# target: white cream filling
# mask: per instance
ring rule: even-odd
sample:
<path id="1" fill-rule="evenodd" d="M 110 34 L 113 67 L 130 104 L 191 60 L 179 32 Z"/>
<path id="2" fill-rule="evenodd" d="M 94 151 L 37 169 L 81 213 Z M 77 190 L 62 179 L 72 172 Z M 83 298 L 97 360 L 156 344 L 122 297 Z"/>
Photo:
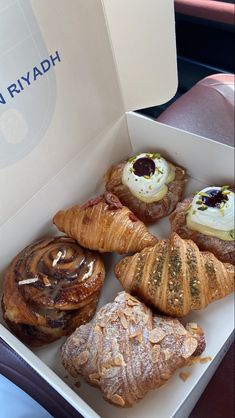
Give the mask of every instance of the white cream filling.
<path id="1" fill-rule="evenodd" d="M 225 190 L 226 196 L 229 198 L 219 207 L 211 207 L 201 203 L 202 199 L 202 194 L 207 192 L 211 190 L 221 190 L 221 187 L 216 187 L 213 186 L 202 189 L 199 193 L 194 196 L 193 200 L 188 212 L 187 217 L 187 225 L 189 229 L 196 230 L 205 234 L 206 235 L 215 236 L 224 240 L 234 240 L 234 193 L 231 191 Z M 199 208 L 205 208 L 204 210 L 200 210 Z"/>
<path id="2" fill-rule="evenodd" d="M 160 156 L 160 154 L 143 153 L 131 158 L 126 164 L 123 171 L 122 179 L 122 183 L 128 187 L 132 194 L 141 200 L 148 203 L 161 200 L 167 192 L 168 190 L 167 184 L 174 180 L 175 176 L 175 167 Z M 155 172 L 150 176 L 139 176 L 135 174 L 133 167 L 136 161 L 141 158 L 150 158 L 154 161 L 155 167 Z"/>

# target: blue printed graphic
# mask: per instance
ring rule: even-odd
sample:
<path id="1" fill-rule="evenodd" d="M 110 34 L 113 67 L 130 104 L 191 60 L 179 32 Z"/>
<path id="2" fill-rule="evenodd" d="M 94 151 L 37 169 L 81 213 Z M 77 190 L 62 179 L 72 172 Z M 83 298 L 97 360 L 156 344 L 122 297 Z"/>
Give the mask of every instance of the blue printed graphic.
<path id="1" fill-rule="evenodd" d="M 60 64 L 62 58 L 59 51 L 48 51 L 28 0 L 0 0 L 0 169 L 21 159 L 31 151 L 43 137 L 49 126 L 55 106 L 56 90 L 55 67 Z"/>

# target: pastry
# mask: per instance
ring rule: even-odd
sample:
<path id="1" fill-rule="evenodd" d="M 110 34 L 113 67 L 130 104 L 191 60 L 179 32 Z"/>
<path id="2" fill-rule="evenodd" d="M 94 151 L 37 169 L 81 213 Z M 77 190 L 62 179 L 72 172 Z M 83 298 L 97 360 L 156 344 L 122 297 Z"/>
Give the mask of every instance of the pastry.
<path id="1" fill-rule="evenodd" d="M 156 308 L 165 313 L 173 316 L 182 317 L 186 315 L 192 310 L 204 309 L 211 302 L 223 298 L 234 290 L 234 266 L 230 264 L 220 262 L 212 253 L 206 252 L 200 252 L 196 244 L 190 240 L 183 240 L 174 232 L 169 240 L 161 240 L 153 247 L 147 248 L 131 257 L 126 257 L 119 261 L 115 267 L 115 275 L 121 283 L 126 291 L 138 296 L 144 302 Z"/>
<path id="2" fill-rule="evenodd" d="M 102 252 L 116 252 L 121 254 L 126 253 L 132 253 L 141 250 L 147 246 L 154 245 L 157 241 L 156 237 L 150 234 L 145 225 L 126 207 L 122 205 L 117 197 L 111 193 L 106 192 L 101 196 L 88 202 L 84 206 L 77 205 L 65 211 L 59 211 L 54 217 L 53 221 L 59 230 L 66 233 L 69 236 L 75 239 L 84 247 Z"/>
<path id="3" fill-rule="evenodd" d="M 131 406 L 146 395 L 149 390 L 158 388 L 168 380 L 178 368 L 186 365 L 194 355 L 200 355 L 206 346 L 203 331 L 195 324 L 189 324 L 186 328 L 176 319 L 154 315 L 145 305 L 125 292 L 120 292 L 113 303 L 109 303 L 101 308 L 96 314 L 93 321 L 78 328 L 68 339 L 62 347 L 62 364 L 74 378 L 81 374 L 90 384 L 100 388 L 106 400 L 118 406 L 124 407 Z"/>
<path id="4" fill-rule="evenodd" d="M 151 223 L 170 214 L 175 208 L 177 203 L 182 197 L 186 181 L 186 173 L 185 169 L 178 167 L 167 161 L 158 153 L 142 153 L 111 167 L 105 175 L 105 184 L 106 190 L 113 193 L 118 196 L 123 205 L 127 206 L 141 220 L 146 223 Z"/>
<path id="5" fill-rule="evenodd" d="M 234 193 L 228 186 L 218 187 L 213 186 L 205 188 L 199 192 L 178 204 L 176 209 L 172 214 L 170 218 L 172 231 L 177 232 L 182 238 L 191 239 L 196 243 L 201 250 L 210 251 L 219 259 L 224 262 L 235 264 L 234 219 Z"/>
<path id="6" fill-rule="evenodd" d="M 3 290 L 2 306 L 4 318 L 11 330 L 22 340 L 28 344 L 36 346 L 53 341 L 62 336 L 73 332 L 76 327 L 90 320 L 95 312 L 101 287 L 103 283 L 105 274 L 104 265 L 99 255 L 81 247 L 73 240 L 67 237 L 55 237 L 57 238 L 44 239 L 28 246 L 16 256 L 6 271 Z"/>

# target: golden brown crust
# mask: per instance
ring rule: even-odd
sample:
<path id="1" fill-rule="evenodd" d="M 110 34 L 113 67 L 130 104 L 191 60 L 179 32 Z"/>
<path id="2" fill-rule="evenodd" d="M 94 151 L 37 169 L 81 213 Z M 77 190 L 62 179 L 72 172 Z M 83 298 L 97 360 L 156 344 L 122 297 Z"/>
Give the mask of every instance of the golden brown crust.
<path id="1" fill-rule="evenodd" d="M 121 254 L 130 253 L 139 251 L 147 246 L 152 246 L 157 242 L 157 238 L 150 234 L 143 222 L 136 218 L 128 208 L 122 205 L 117 197 L 111 193 L 107 192 L 98 198 L 91 200 L 82 206 L 77 205 L 65 211 L 60 211 L 54 216 L 53 221 L 59 230 L 65 233 L 78 241 L 84 247 L 102 252 L 110 252 L 114 251 Z"/>
<path id="2" fill-rule="evenodd" d="M 186 214 L 187 210 L 193 199 L 192 196 L 185 199 L 177 205 L 175 211 L 171 214 L 170 219 L 171 224 L 172 232 L 175 232 L 183 238 L 186 239 L 191 239 L 199 246 L 200 250 L 212 252 L 219 260 L 225 263 L 235 264 L 235 241 L 225 241 L 221 239 L 216 237 L 208 236 L 200 232 L 192 230 L 187 227 L 186 220 Z"/>
<path id="3" fill-rule="evenodd" d="M 206 252 L 200 252 L 198 248 L 194 242 L 190 240 L 183 240 L 175 233 L 167 240 L 159 241 L 153 248 L 147 248 L 133 256 L 127 257 L 119 261 L 115 267 L 115 275 L 121 283 L 126 291 L 138 296 L 146 303 L 159 309 L 163 312 L 170 315 L 180 317 L 187 315 L 192 310 L 204 309 L 212 301 L 220 299 L 233 292 L 234 288 L 234 266 L 230 264 L 220 262 L 212 253 Z"/>
<path id="4" fill-rule="evenodd" d="M 66 237 L 57 237 L 42 240 L 28 246 L 15 257 L 5 273 L 2 304 L 4 317 L 9 326 L 20 338 L 29 344 L 36 345 L 46 342 L 50 342 L 73 331 L 77 326 L 91 319 L 94 314 L 98 300 L 99 292 L 103 284 L 105 273 L 103 262 L 98 254 L 82 248 L 73 239 Z"/>
<path id="5" fill-rule="evenodd" d="M 122 183 L 122 175 L 124 167 L 127 161 L 123 161 L 116 165 L 111 167 L 106 173 L 104 178 L 106 190 L 115 194 L 119 198 L 123 205 L 127 206 L 135 215 L 145 223 L 152 223 L 159 219 L 169 215 L 175 208 L 178 202 L 182 199 L 186 181 L 186 170 L 180 167 L 176 167 L 175 178 L 172 182 L 168 184 L 168 193 L 158 202 L 147 203 L 142 201 L 133 195 L 127 186 Z"/>
<path id="6" fill-rule="evenodd" d="M 176 319 L 154 315 L 145 305 L 125 292 L 120 292 L 113 302 L 102 307 L 96 314 L 92 323 L 80 327 L 71 335 L 63 346 L 61 352 L 63 365 L 74 378 L 80 374 L 92 385 L 99 387 L 103 393 L 105 399 L 117 406 L 126 407 L 131 406 L 136 402 L 144 397 L 148 391 L 159 387 L 165 383 L 179 367 L 185 366 L 196 351 L 198 346 L 198 337 L 195 332 L 189 331 Z M 201 340 L 205 341 L 202 333 Z"/>

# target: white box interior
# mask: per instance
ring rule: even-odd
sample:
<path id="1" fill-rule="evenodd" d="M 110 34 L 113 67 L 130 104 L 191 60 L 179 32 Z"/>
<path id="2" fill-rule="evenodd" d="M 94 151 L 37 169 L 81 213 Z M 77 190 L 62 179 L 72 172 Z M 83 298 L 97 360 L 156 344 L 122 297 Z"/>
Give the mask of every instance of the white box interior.
<path id="1" fill-rule="evenodd" d="M 90 144 L 68 164 L 41 190 L 26 205 L 9 223 L 2 228 L 1 234 L 6 243 L 2 253 L 4 261 L 8 262 L 13 255 L 29 242 L 33 241 L 40 237 L 57 233 L 51 222 L 52 216 L 58 209 L 70 206 L 76 202 L 83 202 L 91 196 L 96 195 L 102 188 L 102 177 L 107 167 L 134 152 L 152 149 L 160 151 L 170 159 L 183 165 L 187 168 L 190 176 L 194 173 L 200 179 L 191 177 L 184 196 L 209 184 L 220 184 L 232 179 L 233 171 L 233 151 L 231 147 L 173 129 L 133 113 L 126 115 L 130 138 L 130 142 L 122 135 L 126 130 L 126 120 L 124 119 L 102 137 L 100 137 L 96 147 Z M 71 379 L 61 365 L 59 352 L 62 340 L 34 350 L 35 354 L 68 385 L 74 390 L 72 391 L 46 369 L 40 365 L 25 347 L 14 339 L 14 348 L 28 361 L 67 399 L 86 417 L 97 416 L 80 401 L 80 397 L 101 417 L 130 418 L 153 417 L 153 411 L 157 411 L 160 418 L 179 416 L 187 416 L 217 365 L 233 331 L 233 296 L 231 295 L 222 300 L 213 303 L 207 308 L 201 311 L 192 312 L 183 322 L 188 320 L 199 323 L 205 331 L 207 346 L 203 355 L 213 357 L 210 363 L 195 365 L 187 369 L 191 374 L 189 379 L 185 383 L 180 379 L 178 371 L 167 384 L 158 390 L 150 392 L 143 400 L 130 409 L 121 409 L 113 406 L 103 400 L 101 392 L 97 389 L 89 386 L 81 379 Z M 101 293 L 99 307 L 107 302 L 112 301 L 121 287 L 114 275 L 112 269 L 119 256 L 112 254 L 104 256 L 107 272 L 105 283 Z M 164 219 L 149 228 L 161 239 L 169 236 L 170 228 L 168 219 Z M 213 166 L 208 167 L 199 165 L 200 157 L 208 152 L 213 154 Z M 12 343 L 12 338 L 4 329 L 3 338 Z M 8 236 L 15 237 L 14 242 L 7 240 Z M 78 389 L 75 384 L 79 380 L 82 386 Z"/>
<path id="2" fill-rule="evenodd" d="M 16 133 L 19 121 L 14 119 L 20 111 L 25 118 L 25 123 L 32 135 L 39 132 L 41 136 L 29 152 L 24 150 L 22 141 L 22 156 L 11 165 L 7 164 L 0 171 L 1 202 L 0 207 L 0 265 L 1 283 L 4 270 L 14 256 L 29 243 L 57 232 L 51 221 L 56 211 L 87 199 L 99 193 L 102 188 L 102 177 L 108 167 L 137 151 L 159 150 L 165 156 L 186 168 L 191 176 L 185 195 L 205 185 L 231 183 L 233 176 L 233 151 L 230 147 L 162 125 L 140 116 L 126 111 L 163 103 L 172 97 L 176 89 L 176 61 L 173 0 L 126 0 L 122 2 L 115 0 L 77 0 L 73 3 L 62 0 L 18 0 L 17 4 L 11 0 L 0 11 L 1 24 L 0 29 L 1 39 L 9 39 L 4 55 L 0 55 L 0 63 L 5 78 L 0 80 L 0 88 L 8 85 L 50 54 L 60 53 L 61 60 L 52 71 L 26 89 L 10 103 L 0 107 L 0 133 L 9 111 Z M 83 383 L 78 390 L 62 367 L 59 358 L 59 350 L 62 340 L 32 351 L 15 338 L 4 326 L 0 324 L 0 335 L 7 342 L 41 375 L 85 417 L 151 418 L 157 414 L 159 418 L 187 416 L 220 361 L 233 330 L 233 299 L 232 296 L 212 304 L 205 310 L 192 313 L 189 318 L 199 323 L 205 330 L 207 342 L 205 355 L 213 358 L 211 363 L 191 367 L 191 376 L 185 383 L 180 380 L 177 373 L 164 387 L 147 395 L 145 399 L 130 409 L 119 409 L 103 401 L 101 392 Z M 100 305 L 112 300 L 121 287 L 111 271 L 117 257 L 113 254 L 105 256 L 107 275 L 100 299 Z M 160 239 L 169 235 L 169 223 L 166 218 L 150 228 Z M 17 29 L 8 36 L 7 25 L 14 18 Z M 22 22 L 20 33 L 18 16 Z M 39 127 L 34 121 L 42 121 Z"/>

